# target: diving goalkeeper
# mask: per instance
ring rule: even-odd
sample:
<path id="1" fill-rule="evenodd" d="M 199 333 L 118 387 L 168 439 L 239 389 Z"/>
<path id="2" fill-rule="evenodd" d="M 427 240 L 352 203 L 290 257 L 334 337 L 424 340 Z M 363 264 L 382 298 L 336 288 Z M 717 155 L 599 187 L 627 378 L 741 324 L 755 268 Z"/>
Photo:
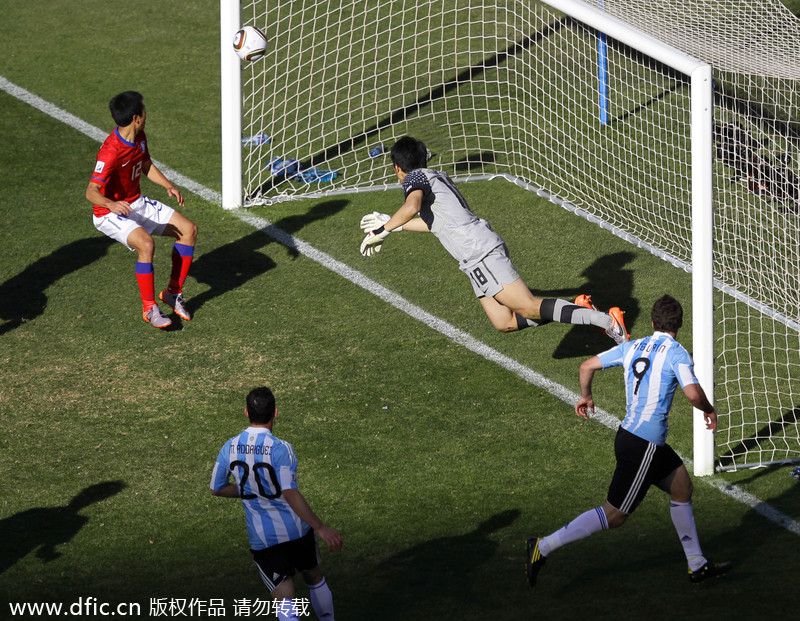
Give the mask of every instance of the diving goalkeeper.
<path id="1" fill-rule="evenodd" d="M 620 307 L 612 307 L 607 314 L 596 309 L 587 295 L 578 296 L 574 303 L 562 299 L 540 298 L 533 295 L 511 263 L 506 245 L 486 220 L 477 217 L 470 209 L 465 199 L 446 173 L 427 168 L 428 151 L 423 142 L 408 136 L 397 141 L 391 149 L 391 157 L 395 172 L 405 192 L 405 203 L 391 216 L 377 212 L 365 215 L 359 224 L 366 235 L 359 248 L 363 256 L 370 257 L 379 252 L 387 236 L 394 231 L 432 232 L 458 263 L 460 268 L 470 279 L 474 292 L 494 327 L 501 332 L 511 332 L 555 322 L 599 327 L 618 344 L 630 340 Z"/>

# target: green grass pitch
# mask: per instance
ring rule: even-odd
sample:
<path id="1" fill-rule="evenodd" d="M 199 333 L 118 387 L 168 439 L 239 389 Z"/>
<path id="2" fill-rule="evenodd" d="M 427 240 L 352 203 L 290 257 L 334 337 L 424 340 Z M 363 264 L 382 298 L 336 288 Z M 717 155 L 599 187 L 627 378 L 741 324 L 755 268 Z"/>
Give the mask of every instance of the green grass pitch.
<path id="1" fill-rule="evenodd" d="M 729 577 L 691 587 L 663 493 L 654 490 L 624 528 L 598 535 L 555 553 L 531 591 L 522 572 L 526 537 L 551 531 L 604 500 L 613 461 L 611 429 L 576 418 L 569 405 L 460 345 L 290 246 L 282 245 L 228 211 L 188 193 L 185 214 L 199 224 L 198 252 L 185 289 L 195 319 L 163 332 L 142 323 L 133 271 L 134 255 L 96 233 L 83 195 L 99 143 L 0 90 L 0 619 L 10 618 L 10 602 L 136 602 L 149 619 L 152 601 L 223 600 L 231 618 L 235 600 L 269 598 L 251 562 L 239 503 L 211 497 L 207 486 L 219 446 L 245 426 L 243 395 L 258 383 L 274 387 L 280 408 L 275 433 L 293 443 L 300 458 L 300 487 L 316 511 L 344 535 L 344 551 L 322 556 L 339 619 L 354 621 L 625 618 L 642 609 L 652 619 L 786 618 L 792 613 L 800 538 L 707 483 L 696 481 L 695 512 L 704 552 L 737 565 Z M 98 0 L 73 5 L 51 0 L 4 5 L 0 29 L 0 76 L 101 129 L 113 129 L 106 105 L 113 93 L 133 88 L 145 94 L 153 157 L 212 190 L 219 191 L 218 12 L 215 4 L 140 1 L 131 12 Z M 432 236 L 395 235 L 369 262 L 358 255 L 358 220 L 369 210 L 393 211 L 403 199 L 400 190 L 258 207 L 250 211 L 491 347 L 574 392 L 579 361 L 611 344 L 599 331 L 555 325 L 508 336 L 494 332 L 457 268 Z M 461 186 L 470 203 L 507 240 L 516 266 L 536 294 L 569 297 L 588 290 L 600 306 L 622 305 L 634 337 L 648 332 L 648 306 L 666 290 L 690 305 L 690 276 L 502 180 Z M 719 476 L 796 520 L 800 517 L 797 482 L 782 467 Z M 595 382 L 598 405 L 620 417 L 624 406 L 620 376 L 608 371 Z M 691 455 L 690 409 L 683 401 L 675 407 L 670 441 L 683 455 Z M 156 243 L 156 286 L 167 278 L 170 243 L 165 238 Z M 691 324 L 680 334 L 690 347 Z M 144 190 L 166 200 L 157 187 Z"/>

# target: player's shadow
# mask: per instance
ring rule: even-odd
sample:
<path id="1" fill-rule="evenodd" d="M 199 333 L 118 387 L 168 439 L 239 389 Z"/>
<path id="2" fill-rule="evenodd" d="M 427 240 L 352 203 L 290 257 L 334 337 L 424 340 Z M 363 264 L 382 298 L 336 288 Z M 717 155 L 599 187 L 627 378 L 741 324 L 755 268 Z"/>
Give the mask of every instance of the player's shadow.
<path id="1" fill-rule="evenodd" d="M 534 295 L 545 298 L 556 297 L 572 301 L 578 294 L 589 294 L 595 306 L 603 312 L 614 306 L 620 307 L 625 313 L 624 317 L 626 326 L 630 332 L 639 315 L 640 310 L 638 302 L 633 296 L 633 271 L 625 268 L 636 256 L 630 252 L 620 252 L 600 257 L 580 274 L 586 278 L 586 283 L 576 288 L 543 291 L 539 290 L 533 291 Z M 553 357 L 557 359 L 592 356 L 613 346 L 613 342 L 598 328 L 591 326 L 571 326 L 553 353 Z"/>
<path id="2" fill-rule="evenodd" d="M 480 524 L 472 531 L 463 535 L 434 539 L 405 550 L 370 569 L 369 578 L 365 583 L 372 586 L 366 589 L 362 608 L 354 618 L 363 621 L 374 621 L 378 609 L 381 619 L 385 621 L 431 618 L 426 615 L 434 603 L 437 608 L 459 609 L 470 604 L 471 600 L 479 601 L 478 594 L 492 587 L 485 583 L 482 566 L 491 564 L 499 546 L 490 536 L 511 525 L 520 515 L 520 510 L 512 509 L 496 514 Z"/>
<path id="3" fill-rule="evenodd" d="M 66 506 L 56 507 L 41 507 L 29 509 L 0 520 L 0 575 L 35 549 L 36 555 L 43 563 L 51 562 L 62 555 L 55 547 L 69 542 L 90 519 L 80 513 L 86 507 L 114 496 L 125 488 L 126 484 L 121 481 L 106 481 L 86 488 L 77 494 Z"/>
<path id="4" fill-rule="evenodd" d="M 0 284 L 0 318 L 4 322 L 0 326 L 0 336 L 16 328 L 25 322 L 42 315 L 47 305 L 46 290 L 59 279 L 90 264 L 104 256 L 114 241 L 109 238 L 95 236 L 74 241 L 59 248 L 50 254 L 35 261 L 18 274 Z"/>
<path id="5" fill-rule="evenodd" d="M 485 152 L 469 154 L 455 163 L 455 170 L 460 173 L 467 172 L 482 171 L 486 165 L 494 164 L 496 160 L 496 156 L 494 152 L 490 151 L 483 151 Z"/>
<path id="6" fill-rule="evenodd" d="M 800 406 L 796 406 L 783 413 L 779 419 L 770 422 L 757 431 L 754 435 L 743 439 L 740 443 L 718 456 L 722 466 L 726 466 L 733 465 L 735 456 L 740 455 L 748 451 L 757 450 L 762 442 L 770 441 L 773 438 L 779 438 L 784 436 L 787 428 L 794 428 L 793 436 L 796 436 L 796 431 L 800 417 Z"/>
<path id="7" fill-rule="evenodd" d="M 350 202 L 346 200 L 331 200 L 316 204 L 307 212 L 286 217 L 233 242 L 224 245 L 202 255 L 193 262 L 190 274 L 196 281 L 208 285 L 208 290 L 190 298 L 187 303 L 192 314 L 209 301 L 240 287 L 252 279 L 274 268 L 277 264 L 263 251 L 271 244 L 277 243 L 285 247 L 291 257 L 296 258 L 300 253 L 293 235 L 307 225 L 315 221 L 331 216 L 345 208 Z"/>

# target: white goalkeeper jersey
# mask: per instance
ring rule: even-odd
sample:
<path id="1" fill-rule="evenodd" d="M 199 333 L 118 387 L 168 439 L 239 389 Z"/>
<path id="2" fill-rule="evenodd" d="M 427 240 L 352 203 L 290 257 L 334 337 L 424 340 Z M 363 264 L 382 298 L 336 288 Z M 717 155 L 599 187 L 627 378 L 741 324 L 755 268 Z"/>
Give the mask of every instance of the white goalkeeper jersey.
<path id="1" fill-rule="evenodd" d="M 405 195 L 415 190 L 420 190 L 424 193 L 419 215 L 445 248 L 459 263 L 460 268 L 465 271 L 479 262 L 493 250 L 504 243 L 502 239 L 491 227 L 487 221 L 476 216 L 470 209 L 466 201 L 447 174 L 443 172 L 425 168 L 413 170 L 405 176 L 402 185 Z"/>
<path id="2" fill-rule="evenodd" d="M 668 416 L 677 386 L 685 386 L 699 383 L 694 372 L 692 359 L 688 351 L 668 333 L 655 331 L 651 336 L 624 343 L 598 355 L 604 368 L 623 365 L 626 389 L 627 412 L 621 426 L 628 431 L 656 445 L 665 445 L 668 431 Z"/>
<path id="3" fill-rule="evenodd" d="M 265 427 L 249 427 L 241 433 L 227 441 L 220 451 L 212 473 L 211 489 L 220 490 L 228 484 L 232 475 L 237 486 L 245 513 L 248 536 L 251 549 L 258 550 L 303 537 L 311 528 L 292 509 L 282 496 L 282 489 L 297 489 L 297 459 L 292 445 L 276 437 Z"/>

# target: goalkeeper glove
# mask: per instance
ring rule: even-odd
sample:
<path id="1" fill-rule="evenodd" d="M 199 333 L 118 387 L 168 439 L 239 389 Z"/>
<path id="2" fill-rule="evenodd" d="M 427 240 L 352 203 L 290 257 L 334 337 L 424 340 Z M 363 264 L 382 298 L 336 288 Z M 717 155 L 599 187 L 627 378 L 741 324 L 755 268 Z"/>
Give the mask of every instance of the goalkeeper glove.
<path id="1" fill-rule="evenodd" d="M 361 254 L 367 258 L 380 251 L 383 242 L 390 232 L 386 230 L 382 227 L 369 232 L 361 243 L 360 250 Z"/>
<path id="2" fill-rule="evenodd" d="M 368 233 L 383 226 L 389 220 L 391 216 L 375 211 L 370 214 L 363 216 L 360 222 L 360 227 L 364 233 Z M 392 232 L 402 230 L 402 226 L 394 228 Z"/>

